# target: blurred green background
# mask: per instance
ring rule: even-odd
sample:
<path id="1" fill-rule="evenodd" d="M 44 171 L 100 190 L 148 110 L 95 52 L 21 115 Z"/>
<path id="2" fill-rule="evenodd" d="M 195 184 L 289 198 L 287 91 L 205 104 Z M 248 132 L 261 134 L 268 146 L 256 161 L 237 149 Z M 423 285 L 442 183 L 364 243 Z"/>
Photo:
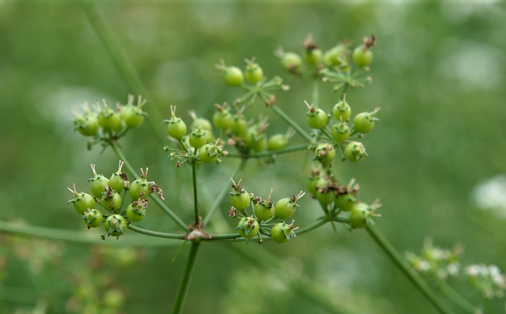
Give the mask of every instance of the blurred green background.
<path id="1" fill-rule="evenodd" d="M 277 93 L 278 105 L 303 124 L 306 110 L 302 100 L 311 100 L 311 84 L 285 74 L 272 51 L 280 45 L 286 50 L 300 52 L 303 39 L 310 33 L 324 51 L 347 38 L 358 44 L 363 36 L 375 33 L 378 41 L 371 67 L 372 85 L 348 92 L 347 99 L 355 113 L 381 107 L 376 128 L 363 139 L 370 157 L 359 163 L 335 163 L 343 182 L 355 177 L 361 185 L 361 199 L 369 203 L 379 197 L 383 206 L 376 224 L 400 251 L 419 251 L 426 236 L 432 237 L 436 245 L 448 247 L 461 243 L 465 249 L 463 264 L 492 263 L 506 270 L 505 201 L 506 145 L 506 7 L 498 1 L 475 2 L 436 1 L 424 4 L 282 1 L 272 4 L 240 1 L 210 3 L 197 1 L 170 3 L 161 1 L 107 2 L 98 6 L 148 88 L 164 118 L 170 118 L 170 105 L 177 105 L 179 115 L 189 124 L 188 110 L 195 109 L 199 115 L 210 119 L 214 111 L 213 103 L 231 102 L 242 94 L 240 89 L 227 87 L 214 65 L 222 58 L 229 64 L 244 67 L 243 59 L 255 56 L 267 76 L 281 75 L 292 88 L 287 93 Z M 75 182 L 79 190 L 87 190 L 91 163 L 107 176 L 116 171 L 118 159 L 110 149 L 86 151 L 86 140 L 72 128 L 72 110 L 85 101 L 125 102 L 130 91 L 78 4 L 62 2 L 0 1 L 0 3 L 0 220 L 62 229 L 86 231 L 81 219 L 66 202 L 72 195 L 65 188 Z M 302 297 L 287 285 L 287 268 L 293 276 L 307 276 L 338 308 L 354 313 L 432 313 L 436 311 L 383 254 L 364 231 L 349 232 L 341 226 L 336 236 L 329 225 L 283 245 L 250 243 L 246 250 L 253 254 L 273 253 L 283 260 L 284 268 L 260 269 L 229 248 L 245 244 L 214 243 L 202 246 L 185 307 L 185 313 L 326 313 Z M 99 304 L 99 313 L 165 313 L 171 309 L 189 246 L 185 246 L 175 262 L 170 262 L 180 242 L 156 248 L 119 249 L 115 243 L 137 235 L 129 231 L 123 240 L 108 239 L 101 248 L 88 245 L 19 238 L 0 233 L 0 313 L 97 313 L 94 305 Z M 190 168 L 176 169 L 162 148 L 170 141 L 160 141 L 148 122 L 130 134 L 120 142 L 134 168 L 150 167 L 149 178 L 164 189 L 167 204 L 189 223 L 192 216 Z M 268 167 L 252 160 L 240 175 L 247 190 L 264 196 L 273 186 L 275 199 L 304 190 L 311 156 L 302 152 L 278 157 L 278 163 Z M 210 204 L 238 161 L 228 160 L 201 168 L 199 181 L 202 201 Z M 173 233 L 178 227 L 152 204 L 147 217 L 138 226 Z M 308 225 L 321 214 L 316 202 L 305 196 L 295 217 L 298 226 Z M 288 126 L 258 101 L 247 115 L 269 114 L 269 134 L 284 132 Z M 233 222 L 225 215 L 230 206 L 226 198 L 209 228 L 224 233 L 233 231 Z M 320 86 L 320 107 L 329 111 L 338 99 L 330 84 Z M 454 281 L 456 289 L 475 304 L 479 298 L 461 281 Z M 293 143 L 303 142 L 295 135 Z M 144 107 L 150 112 L 152 103 Z"/>

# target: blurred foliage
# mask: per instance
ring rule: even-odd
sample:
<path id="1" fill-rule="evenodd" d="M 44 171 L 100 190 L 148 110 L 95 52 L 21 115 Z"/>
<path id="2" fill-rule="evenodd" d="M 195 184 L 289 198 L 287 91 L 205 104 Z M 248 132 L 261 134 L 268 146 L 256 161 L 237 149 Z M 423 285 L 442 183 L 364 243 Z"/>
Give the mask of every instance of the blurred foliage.
<path id="1" fill-rule="evenodd" d="M 281 75 L 292 90 L 278 95 L 278 104 L 298 121 L 304 121 L 306 108 L 302 101 L 311 99 L 311 83 L 298 81 L 282 71 L 272 51 L 280 45 L 291 51 L 300 51 L 303 40 L 309 32 L 324 50 L 347 38 L 357 44 L 364 35 L 376 34 L 378 40 L 371 69 L 374 84 L 348 93 L 347 99 L 355 112 L 382 107 L 375 131 L 364 139 L 370 157 L 358 164 L 344 163 L 338 167 L 344 182 L 355 176 L 362 186 L 361 198 L 368 203 L 379 197 L 383 205 L 377 224 L 399 250 L 418 251 L 427 235 L 444 248 L 460 243 L 465 247 L 465 264 L 495 264 L 506 270 L 504 215 L 479 209 L 472 199 L 474 186 L 506 171 L 506 105 L 506 55 L 506 6 L 496 1 L 470 2 L 436 1 L 426 4 L 312 2 L 308 1 L 267 3 L 257 2 L 182 3 L 109 1 L 99 6 L 159 106 L 164 118 L 170 117 L 169 105 L 177 105 L 179 114 L 194 108 L 200 116 L 211 118 L 215 102 L 233 101 L 242 91 L 226 87 L 214 65 L 222 58 L 229 64 L 244 66 L 243 59 L 255 56 L 267 76 Z M 74 183 L 83 191 L 91 174 L 89 163 L 97 164 L 98 171 L 107 175 L 115 171 L 118 160 L 110 149 L 86 151 L 84 139 L 72 129 L 72 109 L 84 101 L 126 102 L 129 90 L 78 5 L 65 2 L 17 1 L 0 1 L 0 174 L 0 220 L 23 220 L 32 225 L 77 230 L 86 229 L 71 207 L 64 204 L 71 197 L 65 187 Z M 174 263 L 170 261 L 177 247 L 152 250 L 146 260 L 124 269 L 116 264 L 97 270 L 87 261 L 102 249 L 85 246 L 6 237 L 0 244 L 0 313 L 61 313 L 70 311 L 68 307 L 82 305 L 73 293 L 84 285 L 92 285 L 97 298 L 105 298 L 106 289 L 117 289 L 110 298 L 122 298 L 122 313 L 168 312 L 182 273 L 187 246 Z M 386 259 L 363 231 L 349 232 L 340 227 L 337 237 L 329 226 L 285 244 L 265 243 L 262 250 L 272 251 L 324 287 L 349 310 L 352 303 L 361 303 L 367 313 L 432 313 L 431 306 Z M 266 272 L 245 265 L 245 261 L 226 248 L 231 244 L 208 244 L 201 249 L 185 307 L 185 312 L 230 313 L 257 313 L 256 305 L 266 312 L 323 312 L 291 292 L 277 277 L 282 270 Z M 164 189 L 168 204 L 187 221 L 192 221 L 190 169 L 175 169 L 161 148 L 165 145 L 146 123 L 120 142 L 135 168 L 149 166 L 151 179 Z M 305 183 L 311 157 L 302 152 L 278 157 L 280 163 L 267 167 L 251 161 L 241 177 L 247 190 L 266 195 L 273 186 L 275 199 L 299 191 Z M 237 163 L 229 161 L 200 169 L 201 201 L 210 203 Z M 140 226 L 161 231 L 175 231 L 175 224 L 153 207 Z M 301 225 L 316 218 L 319 208 L 307 197 L 295 217 Z M 223 233 L 233 230 L 225 215 L 229 205 L 225 200 L 209 228 Z M 320 106 L 329 111 L 339 97 L 328 84 L 320 87 Z M 286 131 L 286 124 L 271 114 L 269 134 Z M 457 289 L 466 297 L 477 302 L 477 296 L 463 286 Z M 264 106 L 258 103 L 251 110 L 254 116 L 264 112 Z M 109 277 L 114 277 L 114 285 L 101 282 Z M 252 242 L 246 249 L 261 250 Z"/>

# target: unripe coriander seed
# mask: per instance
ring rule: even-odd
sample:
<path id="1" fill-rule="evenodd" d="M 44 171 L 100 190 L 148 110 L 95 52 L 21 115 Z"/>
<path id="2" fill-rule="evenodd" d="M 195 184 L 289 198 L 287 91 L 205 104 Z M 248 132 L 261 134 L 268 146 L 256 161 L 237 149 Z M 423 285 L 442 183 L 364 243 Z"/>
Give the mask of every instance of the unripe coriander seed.
<path id="1" fill-rule="evenodd" d="M 287 219 L 291 217 L 292 217 L 295 212 L 297 207 L 299 207 L 299 205 L 295 202 L 306 194 L 302 191 L 298 193 L 300 194 L 294 195 L 290 198 L 284 198 L 275 203 L 275 214 L 277 218 L 283 219 Z"/>
<path id="2" fill-rule="evenodd" d="M 327 115 L 322 109 L 318 109 L 311 105 L 306 101 L 305 102 L 305 103 L 309 110 L 306 114 L 306 119 L 307 123 L 311 128 L 316 129 L 322 129 L 326 126 L 328 118 Z"/>
<path id="3" fill-rule="evenodd" d="M 178 140 L 181 140 L 185 135 L 187 130 L 187 126 L 181 118 L 177 117 L 176 116 L 175 111 L 176 113 L 176 106 L 170 106 L 172 117 L 169 119 L 163 121 L 163 123 L 167 123 L 167 131 L 169 135 L 170 136 Z"/>

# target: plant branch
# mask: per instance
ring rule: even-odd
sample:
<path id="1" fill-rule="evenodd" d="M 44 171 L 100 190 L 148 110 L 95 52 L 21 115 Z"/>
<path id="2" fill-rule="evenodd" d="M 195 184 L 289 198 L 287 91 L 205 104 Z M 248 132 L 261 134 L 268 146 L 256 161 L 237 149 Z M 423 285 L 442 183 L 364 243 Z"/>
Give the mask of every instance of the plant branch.
<path id="1" fill-rule="evenodd" d="M 164 204 L 158 197 L 152 194 L 151 196 L 155 203 L 171 218 L 186 232 L 190 232 L 187 226 L 175 213 L 171 211 L 169 207 Z M 118 144 L 114 142 L 109 143 L 115 152 L 119 159 L 123 161 L 125 165 L 134 176 L 138 177 L 137 173 L 126 158 Z"/>
<path id="2" fill-rule="evenodd" d="M 129 226 L 128 224 L 128 229 L 138 233 L 148 235 L 154 237 L 164 238 L 180 240 L 185 240 L 185 236 L 184 234 L 180 234 L 166 233 L 149 230 L 137 227 L 131 224 Z"/>
<path id="3" fill-rule="evenodd" d="M 292 119 L 282 110 L 281 110 L 278 106 L 274 105 L 269 107 L 276 113 L 287 123 L 291 126 L 303 137 L 310 143 L 313 139 L 305 130 Z"/>
<path id="4" fill-rule="evenodd" d="M 465 299 L 451 287 L 448 283 L 443 280 L 437 280 L 437 285 L 442 292 L 451 300 L 457 305 L 467 312 L 471 314 L 474 314 L 479 312 L 479 310 Z"/>
<path id="5" fill-rule="evenodd" d="M 204 227 L 208 223 L 211 218 L 221 202 L 230 189 L 230 184 L 228 181 L 223 187 L 216 198 L 215 199 L 210 209 L 203 220 Z M 243 168 L 247 161 L 247 159 L 241 159 L 240 163 L 237 167 L 233 172 L 231 176 L 233 178 L 238 174 L 241 169 L 243 169 Z"/>
<path id="6" fill-rule="evenodd" d="M 153 241 L 153 239 L 147 239 L 144 237 L 127 237 L 121 241 L 102 241 L 97 233 L 90 232 L 74 231 L 54 228 L 42 227 L 30 225 L 25 225 L 17 223 L 13 223 L 0 221 L 0 231 L 12 234 L 42 238 L 77 243 L 81 244 L 100 245 L 129 246 L 148 247 L 171 246 L 176 245 L 176 242 L 172 241 Z"/>
<path id="7" fill-rule="evenodd" d="M 189 283 L 190 282 L 194 267 L 198 250 L 200 243 L 195 241 L 193 241 L 191 245 L 190 252 L 185 269 L 182 280 L 179 286 L 176 297 L 175 303 L 172 310 L 172 314 L 177 314 L 182 313 L 182 310 L 185 300 L 188 289 Z"/>
<path id="8" fill-rule="evenodd" d="M 392 245 L 375 226 L 373 222 L 367 226 L 366 230 L 373 239 L 387 255 L 398 269 L 415 285 L 440 313 L 447 314 L 453 314 L 452 310 L 440 300 L 429 286 L 411 266 L 406 261 L 403 257 Z"/>
<path id="9" fill-rule="evenodd" d="M 194 216 L 195 226 L 198 226 L 200 222 L 199 214 L 198 201 L 198 196 L 197 179 L 197 175 L 196 160 L 192 160 L 192 181 L 193 185 L 194 203 Z"/>
<path id="10" fill-rule="evenodd" d="M 313 81 L 312 92 L 312 102 L 315 108 L 319 108 L 319 78 L 315 78 Z"/>
<path id="11" fill-rule="evenodd" d="M 142 96 L 149 101 L 150 107 L 148 112 L 153 118 L 148 120 L 154 132 L 158 135 L 160 139 L 164 140 L 166 136 L 159 124 L 155 121 L 162 121 L 163 119 L 157 105 L 142 81 L 132 62 L 123 48 L 114 35 L 112 30 L 103 17 L 97 10 L 93 1 L 87 0 L 81 0 L 81 6 L 88 20 L 108 53 L 120 75 L 125 81 L 127 85 L 134 93 Z"/>
<path id="12" fill-rule="evenodd" d="M 259 153 L 249 154 L 230 154 L 226 156 L 229 157 L 236 157 L 246 159 L 251 158 L 255 158 L 266 157 L 274 155 L 279 155 L 302 150 L 307 150 L 309 145 L 305 144 L 301 144 L 299 145 L 294 145 L 281 150 L 273 151 L 268 151 Z"/>

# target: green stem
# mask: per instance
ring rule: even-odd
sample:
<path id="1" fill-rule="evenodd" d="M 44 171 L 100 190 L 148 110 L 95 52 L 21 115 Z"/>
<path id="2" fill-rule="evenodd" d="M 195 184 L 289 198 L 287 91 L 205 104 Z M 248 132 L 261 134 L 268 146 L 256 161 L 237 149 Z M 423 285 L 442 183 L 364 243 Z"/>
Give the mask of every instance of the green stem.
<path id="1" fill-rule="evenodd" d="M 130 224 L 127 228 L 135 232 L 155 237 L 164 238 L 174 239 L 181 240 L 185 240 L 185 235 L 181 234 L 166 233 L 149 230 L 140 228 Z"/>
<path id="2" fill-rule="evenodd" d="M 177 314 L 182 313 L 182 310 L 188 289 L 189 284 L 194 267 L 198 250 L 200 243 L 195 241 L 193 241 L 191 245 L 190 252 L 187 262 L 183 277 L 178 289 L 176 297 L 175 303 L 172 310 L 172 314 Z"/>
<path id="3" fill-rule="evenodd" d="M 151 194 L 151 196 L 155 203 L 177 224 L 186 232 L 190 232 L 186 224 L 173 212 L 155 195 Z M 109 143 L 115 152 L 119 159 L 123 161 L 125 165 L 134 176 L 138 177 L 137 173 L 126 158 L 121 149 L 116 142 Z"/>
<path id="4" fill-rule="evenodd" d="M 299 145 L 294 145 L 281 150 L 273 151 L 269 151 L 253 154 L 230 154 L 226 156 L 229 157 L 237 157 L 245 159 L 252 158 L 266 157 L 274 155 L 279 155 L 302 150 L 307 150 L 309 145 L 305 144 L 301 144 Z"/>
<path id="5" fill-rule="evenodd" d="M 299 229 L 294 232 L 298 235 L 300 235 L 309 232 L 318 228 L 329 222 L 327 219 L 322 219 L 324 220 L 317 221 L 303 228 Z"/>
<path id="6" fill-rule="evenodd" d="M 312 93 L 312 102 L 315 108 L 319 108 L 319 80 L 320 79 L 316 78 L 313 80 Z"/>
<path id="7" fill-rule="evenodd" d="M 291 126 L 303 137 L 310 143 L 313 139 L 307 132 L 292 119 L 282 110 L 281 110 L 278 106 L 274 105 L 269 107 L 275 112 L 287 123 Z"/>
<path id="8" fill-rule="evenodd" d="M 153 247 L 164 246 L 170 246 L 175 245 L 176 242 L 168 241 L 154 241 L 151 239 L 146 240 L 146 237 L 135 238 L 137 237 L 126 237 L 120 241 L 102 241 L 96 233 L 88 232 L 75 231 L 29 225 L 25 225 L 0 221 L 0 231 L 12 234 L 35 237 L 83 244 L 98 245 L 132 246 L 145 247 L 149 246 Z"/>
<path id="9" fill-rule="evenodd" d="M 477 313 L 479 311 L 478 310 L 475 306 L 470 303 L 465 299 L 458 293 L 446 282 L 442 280 L 437 280 L 437 284 L 441 291 L 451 300 L 457 305 L 467 312 L 471 314 Z"/>
<path id="10" fill-rule="evenodd" d="M 136 94 L 141 95 L 151 103 L 149 113 L 154 119 L 148 119 L 151 126 L 161 140 L 165 140 L 166 136 L 159 124 L 155 121 L 162 121 L 163 119 L 157 105 L 142 81 L 132 62 L 123 48 L 114 35 L 112 30 L 98 11 L 92 1 L 86 0 L 82 0 L 81 6 L 88 20 L 95 31 L 113 62 L 116 68 L 125 81 L 129 88 Z"/>
<path id="11" fill-rule="evenodd" d="M 453 314 L 450 308 L 440 300 L 428 285 L 411 266 L 407 263 L 403 257 L 381 233 L 374 224 L 369 224 L 366 229 L 369 234 L 387 255 L 395 265 L 423 294 L 440 313 L 449 314 Z"/>
<path id="12" fill-rule="evenodd" d="M 324 128 L 320 130 L 323 132 L 321 133 L 323 133 L 331 140 L 333 139 L 332 135 Z"/>
<path id="13" fill-rule="evenodd" d="M 218 207 L 222 200 L 227 194 L 230 189 L 230 185 L 228 181 L 223 187 L 216 198 L 215 199 L 203 221 L 204 226 L 206 226 L 209 221 Z M 243 168 L 247 161 L 247 159 L 242 159 L 237 167 L 232 174 L 231 177 L 234 178 L 239 172 Z"/>
<path id="14" fill-rule="evenodd" d="M 197 179 L 197 175 L 196 160 L 192 160 L 192 180 L 193 184 L 194 204 L 194 212 L 195 226 L 198 226 L 200 221 L 198 203 L 198 196 Z"/>

